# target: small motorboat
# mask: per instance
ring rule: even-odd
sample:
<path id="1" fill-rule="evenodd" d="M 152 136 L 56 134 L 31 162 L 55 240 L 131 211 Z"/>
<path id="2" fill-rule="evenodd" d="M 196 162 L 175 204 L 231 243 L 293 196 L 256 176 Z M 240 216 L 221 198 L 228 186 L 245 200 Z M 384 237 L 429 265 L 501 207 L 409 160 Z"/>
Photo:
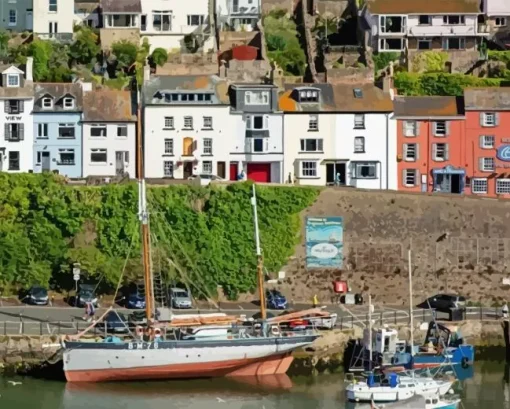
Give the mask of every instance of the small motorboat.
<path id="1" fill-rule="evenodd" d="M 458 397 L 446 398 L 438 395 L 426 397 L 420 395 L 416 395 L 403 401 L 386 404 L 381 404 L 377 405 L 373 403 L 358 407 L 356 409 L 429 409 L 457 409 L 461 401 Z"/>
<path id="2" fill-rule="evenodd" d="M 358 380 L 354 379 L 347 385 L 346 390 L 347 401 L 356 402 L 393 402 L 406 400 L 416 395 L 422 395 L 426 398 L 446 395 L 454 382 L 445 380 L 436 380 L 431 377 L 403 376 L 393 373 L 388 374 L 388 376 L 380 375 L 375 375 L 370 372 L 365 380 Z"/>

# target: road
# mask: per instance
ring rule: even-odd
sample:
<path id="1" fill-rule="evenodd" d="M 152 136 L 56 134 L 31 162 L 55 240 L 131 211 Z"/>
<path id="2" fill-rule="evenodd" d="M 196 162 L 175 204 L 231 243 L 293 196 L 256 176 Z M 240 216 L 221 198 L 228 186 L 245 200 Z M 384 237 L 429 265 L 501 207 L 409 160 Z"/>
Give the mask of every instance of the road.
<path id="1" fill-rule="evenodd" d="M 0 335 L 17 334 L 41 335 L 45 334 L 66 333 L 72 334 L 84 329 L 88 325 L 82 318 L 85 309 L 66 306 L 44 307 L 21 305 L 23 306 L 6 306 L 0 307 Z M 338 313 L 337 327 L 342 329 L 351 328 L 355 326 L 364 327 L 368 321 L 368 309 L 366 305 L 356 306 L 342 306 L 334 305 L 326 307 L 327 311 Z M 377 324 L 405 324 L 409 322 L 409 308 L 404 306 L 397 307 L 381 306 L 376 308 L 372 314 L 373 321 Z M 230 315 L 239 315 L 244 314 L 249 317 L 259 311 L 256 305 L 249 303 L 229 303 L 220 310 L 214 309 L 173 310 L 175 314 L 211 313 L 220 312 Z M 469 308 L 465 319 L 497 319 L 500 315 L 499 309 L 491 308 L 475 308 Z M 414 310 L 415 322 L 429 322 L 433 318 L 430 310 Z M 292 309 L 299 310 L 310 308 L 308 304 L 297 304 L 292 306 Z M 438 313 L 437 319 L 447 319 L 448 314 Z M 133 312 L 119 307 L 117 311 L 127 314 Z M 97 312 L 98 317 L 106 309 L 100 308 Z M 275 315 L 281 313 L 281 311 L 268 310 Z"/>

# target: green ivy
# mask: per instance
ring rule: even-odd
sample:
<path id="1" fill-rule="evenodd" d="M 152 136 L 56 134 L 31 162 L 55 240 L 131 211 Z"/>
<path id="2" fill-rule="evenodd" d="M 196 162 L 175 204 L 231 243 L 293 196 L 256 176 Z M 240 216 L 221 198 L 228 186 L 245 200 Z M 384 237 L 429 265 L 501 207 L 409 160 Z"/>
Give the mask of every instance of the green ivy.
<path id="1" fill-rule="evenodd" d="M 72 288 L 72 263 L 79 262 L 85 276 L 94 281 L 101 280 L 104 290 L 115 288 L 125 263 L 125 280 L 135 279 L 141 275 L 139 222 L 137 217 L 138 192 L 136 183 L 96 187 L 72 187 L 64 185 L 64 181 L 56 176 L 0 173 L 0 244 L 0 286 L 4 289 L 40 283 L 48 284 L 51 280 L 58 289 Z M 250 202 L 251 182 L 208 188 L 181 185 L 148 188 L 148 201 L 150 210 L 154 269 L 162 272 L 164 276 L 187 282 L 197 294 L 215 295 L 216 285 L 221 285 L 229 297 L 254 290 L 256 283 L 256 260 L 254 244 L 253 210 Z M 300 224 L 299 213 L 314 202 L 318 194 L 318 189 L 298 187 L 281 187 L 257 186 L 261 245 L 267 270 L 275 272 L 285 264 L 299 240 Z"/>
<path id="2" fill-rule="evenodd" d="M 400 53 L 394 52 L 380 52 L 382 53 L 375 54 L 373 55 L 373 59 L 376 72 L 385 68 L 388 66 L 390 62 L 394 62 L 399 60 L 400 56 Z"/>

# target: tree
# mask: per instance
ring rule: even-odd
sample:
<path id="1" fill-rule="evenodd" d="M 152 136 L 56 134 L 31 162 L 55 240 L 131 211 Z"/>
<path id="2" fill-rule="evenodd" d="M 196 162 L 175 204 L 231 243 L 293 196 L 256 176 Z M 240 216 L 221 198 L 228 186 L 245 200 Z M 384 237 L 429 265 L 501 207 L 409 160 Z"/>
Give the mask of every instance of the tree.
<path id="1" fill-rule="evenodd" d="M 168 54 L 166 50 L 162 48 L 156 48 L 153 52 L 151 56 L 151 59 L 153 63 L 159 66 L 162 66 L 167 62 L 168 58 Z"/>
<path id="2" fill-rule="evenodd" d="M 50 42 L 37 39 L 31 43 L 29 47 L 29 55 L 33 56 L 34 60 L 34 64 L 33 75 L 35 81 L 44 81 L 48 78 L 50 71 L 50 67 L 49 63 L 53 50 L 52 44 Z"/>
<path id="3" fill-rule="evenodd" d="M 4 57 L 5 56 L 8 54 L 8 44 L 10 37 L 9 33 L 8 33 L 5 31 L 0 31 L 0 56 Z"/>
<path id="4" fill-rule="evenodd" d="M 85 26 L 81 26 L 76 32 L 76 40 L 70 45 L 69 55 L 73 60 L 80 64 L 91 64 L 100 52 L 99 38 L 90 27 Z"/>
<path id="5" fill-rule="evenodd" d="M 119 68 L 126 70 L 133 66 L 137 59 L 139 49 L 136 45 L 129 41 L 125 40 L 121 40 L 121 41 L 113 43 L 112 48 L 112 52 L 116 58 Z"/>

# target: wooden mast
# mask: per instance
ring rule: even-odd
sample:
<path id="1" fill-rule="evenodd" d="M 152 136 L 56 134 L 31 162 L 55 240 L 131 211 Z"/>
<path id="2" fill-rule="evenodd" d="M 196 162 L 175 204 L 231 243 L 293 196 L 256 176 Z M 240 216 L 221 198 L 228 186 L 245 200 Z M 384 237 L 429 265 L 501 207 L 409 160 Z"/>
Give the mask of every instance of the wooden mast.
<path id="1" fill-rule="evenodd" d="M 266 312 L 266 304 L 264 288 L 263 263 L 263 258 L 261 253 L 258 220 L 257 206 L 255 184 L 253 184 L 252 187 L 253 195 L 251 201 L 253 207 L 254 215 L 255 238 L 257 259 L 257 265 L 258 287 L 259 291 L 260 307 L 261 317 L 264 321 L 267 317 Z"/>
<path id="2" fill-rule="evenodd" d="M 144 176 L 143 151 L 142 144 L 142 114 L 140 93 L 138 93 L 138 101 L 137 116 L 138 114 L 137 131 L 138 172 L 139 194 L 139 218 L 141 222 L 142 255 L 143 263 L 146 307 L 147 324 L 150 326 L 154 319 L 153 292 L 152 277 L 150 251 L 149 250 L 150 244 L 149 217 L 147 209 L 146 194 L 146 188 Z"/>

